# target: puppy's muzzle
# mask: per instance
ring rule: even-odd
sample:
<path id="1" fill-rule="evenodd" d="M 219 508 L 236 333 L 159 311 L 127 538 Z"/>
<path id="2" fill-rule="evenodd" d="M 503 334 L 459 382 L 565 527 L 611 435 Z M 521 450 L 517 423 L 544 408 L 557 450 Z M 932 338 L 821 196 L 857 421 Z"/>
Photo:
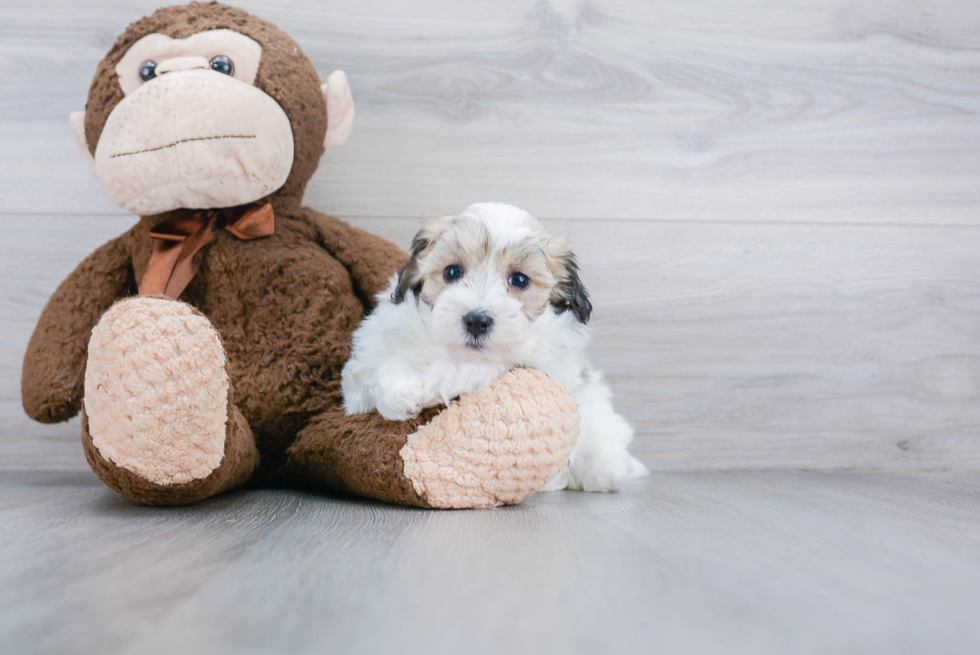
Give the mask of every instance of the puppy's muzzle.
<path id="1" fill-rule="evenodd" d="M 493 324 L 493 318 L 485 312 L 481 311 L 474 311 L 466 314 L 463 318 L 463 322 L 468 333 L 475 338 L 479 338 L 490 330 Z"/>

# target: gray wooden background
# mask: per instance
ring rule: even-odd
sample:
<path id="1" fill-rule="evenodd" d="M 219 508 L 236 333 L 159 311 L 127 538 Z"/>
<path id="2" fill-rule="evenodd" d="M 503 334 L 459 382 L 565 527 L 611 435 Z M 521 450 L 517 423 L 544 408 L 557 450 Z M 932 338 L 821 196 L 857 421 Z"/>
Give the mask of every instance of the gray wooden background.
<path id="1" fill-rule="evenodd" d="M 66 115 L 82 107 L 94 67 L 121 30 L 162 0 L 1 0 L 0 28 L 0 651 L 15 653 L 574 653 L 980 653 L 980 131 L 980 3 L 976 0 L 595 0 L 241 1 L 241 5 L 292 33 L 324 76 L 341 67 L 350 77 L 359 114 L 348 147 L 326 154 L 306 203 L 407 245 L 420 217 L 451 213 L 476 200 L 503 200 L 527 207 L 556 231 L 570 230 L 596 304 L 592 351 L 637 432 L 637 451 L 657 473 L 614 494 L 539 493 L 521 505 L 493 511 L 432 512 L 293 490 L 246 490 L 180 509 L 142 508 L 108 491 L 86 467 L 76 423 L 46 427 L 27 420 L 20 407 L 19 380 L 23 350 L 46 298 L 80 259 L 135 220 L 110 203 L 76 150 Z"/>
<path id="2" fill-rule="evenodd" d="M 324 77 L 338 67 L 349 73 L 358 113 L 348 147 L 326 153 L 305 203 L 407 245 L 420 217 L 454 212 L 476 200 L 502 200 L 526 207 L 556 231 L 570 230 L 595 302 L 593 360 L 608 373 L 622 411 L 637 426 L 637 453 L 655 470 L 754 468 L 852 468 L 921 469 L 980 468 L 980 4 L 975 1 L 652 1 L 422 0 L 399 2 L 238 2 L 294 35 Z M 18 395 L 21 358 L 34 323 L 49 294 L 82 257 L 135 220 L 109 201 L 76 151 L 66 115 L 82 106 L 96 64 L 128 22 L 157 7 L 158 1 L 3 0 L 0 13 L 0 470 L 84 469 L 76 424 L 40 427 L 23 416 Z"/>

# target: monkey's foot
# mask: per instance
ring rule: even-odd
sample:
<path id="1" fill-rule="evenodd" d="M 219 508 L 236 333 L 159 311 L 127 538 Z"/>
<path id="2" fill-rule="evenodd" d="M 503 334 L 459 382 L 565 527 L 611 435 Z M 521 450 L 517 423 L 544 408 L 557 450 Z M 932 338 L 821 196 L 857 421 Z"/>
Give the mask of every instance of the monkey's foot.
<path id="1" fill-rule="evenodd" d="M 499 378 L 484 390 L 463 396 L 408 437 L 399 454 L 404 462 L 404 474 L 411 482 L 415 492 L 429 506 L 440 508 L 467 508 L 488 507 L 518 503 L 537 491 L 549 480 L 566 467 L 579 433 L 579 414 L 575 398 L 564 386 L 537 370 L 516 369 Z"/>
<path id="2" fill-rule="evenodd" d="M 155 485 L 179 485 L 206 478 L 221 465 L 225 450 L 229 382 L 225 367 L 225 353 L 218 335 L 207 318 L 185 303 L 157 297 L 136 297 L 112 305 L 92 332 L 85 378 L 84 403 L 88 434 L 102 459 Z"/>

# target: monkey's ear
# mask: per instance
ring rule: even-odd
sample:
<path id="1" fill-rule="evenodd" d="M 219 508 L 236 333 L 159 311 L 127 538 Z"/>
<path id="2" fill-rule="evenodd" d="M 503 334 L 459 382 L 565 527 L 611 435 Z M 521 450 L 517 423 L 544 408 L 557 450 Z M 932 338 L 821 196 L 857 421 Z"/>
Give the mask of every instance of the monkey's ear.
<path id="1" fill-rule="evenodd" d="M 352 128 L 355 115 L 354 105 L 347 77 L 343 71 L 338 70 L 333 72 L 321 87 L 327 106 L 328 127 L 324 142 L 325 148 L 339 147 L 345 145 Z"/>
<path id="2" fill-rule="evenodd" d="M 95 174 L 95 166 L 94 157 L 89 149 L 85 133 L 85 111 L 77 111 L 70 114 L 69 120 L 73 130 L 78 148 L 86 158 L 90 166 L 90 170 Z"/>
<path id="3" fill-rule="evenodd" d="M 410 260 L 399 270 L 397 285 L 392 297 L 393 304 L 398 304 L 404 301 L 410 287 L 417 298 L 422 285 L 418 277 L 418 259 L 431 243 L 427 230 L 423 228 L 415 236 L 412 243 Z"/>
<path id="4" fill-rule="evenodd" d="M 587 324 L 591 316 L 592 308 L 588 293 L 579 276 L 579 269 L 575 255 L 571 252 L 567 252 L 559 258 L 559 280 L 552 293 L 551 300 L 552 305 L 558 313 L 571 310 L 578 321 L 583 324 Z"/>

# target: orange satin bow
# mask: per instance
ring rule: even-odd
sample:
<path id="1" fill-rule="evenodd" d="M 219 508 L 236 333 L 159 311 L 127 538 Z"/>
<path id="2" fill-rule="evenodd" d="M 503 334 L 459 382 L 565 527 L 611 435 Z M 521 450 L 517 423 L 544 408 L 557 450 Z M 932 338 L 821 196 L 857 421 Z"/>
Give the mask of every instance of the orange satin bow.
<path id="1" fill-rule="evenodd" d="M 175 299 L 179 297 L 198 271 L 204 249 L 214 238 L 217 231 L 223 229 L 240 239 L 247 240 L 269 236 L 275 232 L 275 218 L 271 202 L 247 209 L 242 215 L 242 208 L 203 210 L 186 210 L 161 222 L 151 232 L 154 242 L 154 247 L 140 287 L 140 295 L 165 295 Z"/>

